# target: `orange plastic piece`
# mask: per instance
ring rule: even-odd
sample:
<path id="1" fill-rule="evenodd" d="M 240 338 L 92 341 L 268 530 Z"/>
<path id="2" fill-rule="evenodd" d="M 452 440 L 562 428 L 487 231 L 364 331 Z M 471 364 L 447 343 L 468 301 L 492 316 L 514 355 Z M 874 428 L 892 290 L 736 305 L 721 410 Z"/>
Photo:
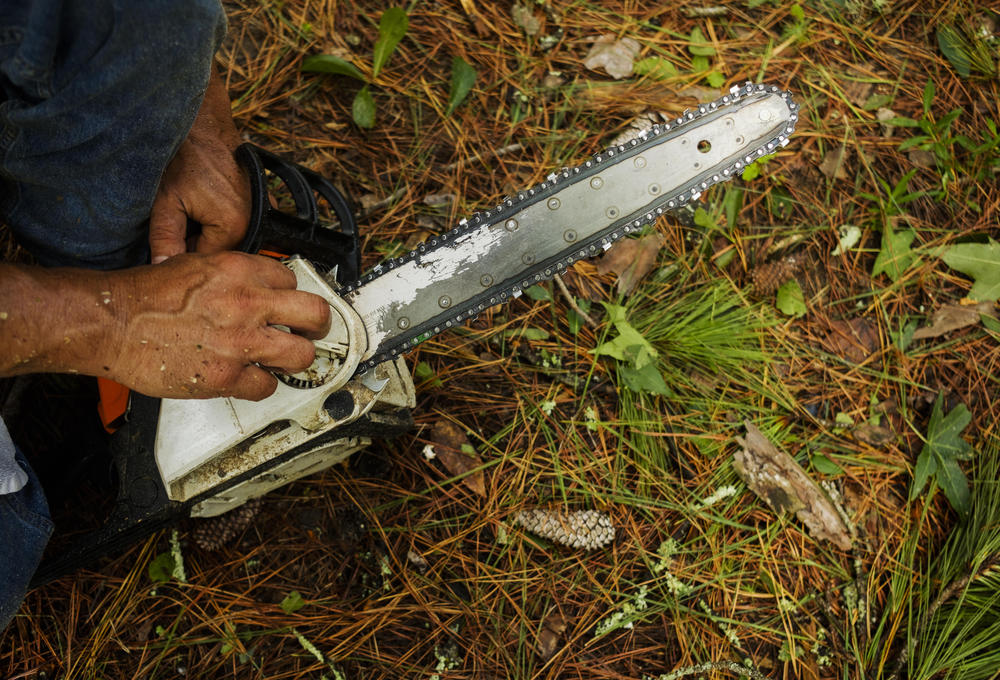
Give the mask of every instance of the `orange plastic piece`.
<path id="1" fill-rule="evenodd" d="M 103 378 L 97 378 L 100 401 L 97 406 L 98 413 L 105 429 L 108 433 L 114 433 L 123 422 L 128 407 L 130 391 L 127 387 L 109 379 Z"/>

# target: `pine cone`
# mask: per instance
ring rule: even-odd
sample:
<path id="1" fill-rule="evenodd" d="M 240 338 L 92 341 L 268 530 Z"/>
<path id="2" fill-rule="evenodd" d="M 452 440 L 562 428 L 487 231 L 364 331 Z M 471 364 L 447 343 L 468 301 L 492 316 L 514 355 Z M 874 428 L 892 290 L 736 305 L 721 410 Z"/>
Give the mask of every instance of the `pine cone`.
<path id="1" fill-rule="evenodd" d="M 542 509 L 520 511 L 516 516 L 516 521 L 528 531 L 541 537 L 566 546 L 590 550 L 603 547 L 613 541 L 615 532 L 609 516 L 605 513 L 590 510 L 567 513 Z"/>
<path id="2" fill-rule="evenodd" d="M 793 277 L 802 268 L 801 258 L 791 255 L 779 260 L 756 267 L 751 274 L 756 294 L 761 297 L 768 297 L 774 294 L 782 285 Z"/>
<path id="3" fill-rule="evenodd" d="M 194 543 L 203 550 L 212 552 L 221 549 L 224 545 L 243 532 L 250 524 L 258 513 L 262 505 L 260 497 L 249 500 L 245 503 L 221 515 L 201 520 L 193 531 L 192 536 Z"/>

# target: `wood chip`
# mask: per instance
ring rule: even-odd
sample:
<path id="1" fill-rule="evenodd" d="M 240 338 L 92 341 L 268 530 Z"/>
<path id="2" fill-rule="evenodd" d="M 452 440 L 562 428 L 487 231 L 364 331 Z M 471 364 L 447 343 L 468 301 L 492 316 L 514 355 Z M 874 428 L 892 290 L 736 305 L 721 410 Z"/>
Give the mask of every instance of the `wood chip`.
<path id="1" fill-rule="evenodd" d="M 818 540 L 828 540 L 844 551 L 850 549 L 851 541 L 848 530 L 832 502 L 818 484 L 812 480 L 793 458 L 776 447 L 752 423 L 746 421 L 746 439 L 735 438 L 745 448 L 734 455 L 734 466 L 738 474 L 755 494 L 766 502 L 775 513 L 794 512 L 800 521 L 804 523 L 812 536 Z"/>

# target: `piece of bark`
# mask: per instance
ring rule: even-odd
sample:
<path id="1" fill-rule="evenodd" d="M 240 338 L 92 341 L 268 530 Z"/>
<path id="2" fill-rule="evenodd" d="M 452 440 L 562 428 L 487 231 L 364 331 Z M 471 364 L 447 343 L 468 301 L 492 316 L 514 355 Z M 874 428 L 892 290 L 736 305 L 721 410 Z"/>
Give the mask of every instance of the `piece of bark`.
<path id="1" fill-rule="evenodd" d="M 536 650 L 539 656 L 542 661 L 548 661 L 554 655 L 558 648 L 562 636 L 567 627 L 564 617 L 559 612 L 554 612 L 545 619 L 539 636 Z"/>
<path id="2" fill-rule="evenodd" d="M 827 495 L 815 481 L 811 479 L 796 461 L 769 441 L 753 424 L 746 421 L 746 438 L 735 438 L 745 448 L 734 455 L 734 466 L 737 472 L 753 492 L 766 502 L 776 513 L 793 512 L 806 526 L 812 536 L 818 540 L 828 540 L 844 550 L 850 549 L 851 541 L 848 530 L 832 502 Z"/>

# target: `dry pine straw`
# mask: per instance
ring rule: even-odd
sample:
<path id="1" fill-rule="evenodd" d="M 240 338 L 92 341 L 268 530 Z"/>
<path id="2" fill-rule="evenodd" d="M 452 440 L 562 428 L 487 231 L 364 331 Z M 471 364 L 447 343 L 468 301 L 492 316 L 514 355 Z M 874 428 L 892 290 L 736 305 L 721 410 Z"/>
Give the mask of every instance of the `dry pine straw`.
<path id="1" fill-rule="evenodd" d="M 586 326 L 575 339 L 562 321 L 569 307 L 557 293 L 555 303 L 520 302 L 484 315 L 469 331 L 431 340 L 411 360 L 427 362 L 439 379 L 422 384 L 415 432 L 357 457 L 351 464 L 270 495 L 255 526 L 220 553 L 184 552 L 189 583 L 151 587 L 144 570 L 151 556 L 166 549 L 165 536 L 137 546 L 119 559 L 31 592 L 21 615 L 0 639 L 0 673 L 8 677 L 222 677 L 313 678 L 334 672 L 301 647 L 293 628 L 352 678 L 427 677 L 450 645 L 461 661 L 443 677 L 636 678 L 710 660 L 750 658 L 774 677 L 833 677 L 808 654 L 782 663 L 777 652 L 792 635 L 809 650 L 824 630 L 836 666 L 855 668 L 842 637 L 849 617 L 837 591 L 851 570 L 850 558 L 813 542 L 795 522 L 777 527 L 765 506 L 747 499 L 723 511 L 747 529 L 723 529 L 707 514 L 683 514 L 667 502 L 706 495 L 732 451 L 708 459 L 684 436 L 675 441 L 681 471 L 668 472 L 649 499 L 595 503 L 612 514 L 620 537 L 610 549 L 592 554 L 538 547 L 515 530 L 508 518 L 523 505 L 566 497 L 575 503 L 636 473 L 617 437 L 616 399 L 596 390 L 587 401 L 610 427 L 588 430 L 572 388 L 538 367 L 526 366 L 516 346 L 495 343 L 504 331 L 531 326 L 549 331 L 549 340 L 521 344 L 559 357 L 567 375 L 587 376 L 598 335 Z M 658 224 L 680 266 L 702 281 L 722 276 L 749 288 L 755 268 L 794 252 L 810 264 L 800 282 L 810 296 L 810 316 L 780 328 L 774 345 L 790 350 L 779 374 L 801 402 L 864 419 L 871 401 L 912 399 L 917 412 L 927 414 L 926 397 L 944 389 L 973 410 L 973 429 L 989 431 L 998 350 L 994 341 L 975 339 L 901 356 L 891 347 L 886 322 L 959 298 L 964 284 L 930 258 L 897 287 L 869 278 L 878 235 L 866 233 L 867 250 L 831 257 L 845 216 L 861 221 L 869 206 L 857 194 L 875 189 L 873 174 L 893 182 L 911 167 L 851 96 L 860 81 L 875 80 L 874 92 L 891 92 L 896 113 L 918 117 L 926 78 L 937 82 L 936 115 L 962 106 L 961 131 L 978 135 L 984 115 L 996 118 L 997 83 L 959 81 L 936 51 L 929 19 L 908 2 L 886 15 L 837 22 L 810 11 L 810 32 L 797 42 L 781 38 L 787 12 L 770 6 L 735 8 L 724 18 L 687 18 L 688 3 L 652 8 L 638 2 L 531 5 L 544 34 L 563 29 L 557 46 L 545 52 L 513 23 L 507 3 L 427 2 L 414 7 L 407 37 L 373 87 L 378 113 L 376 129 L 361 132 L 349 121 L 355 82 L 298 73 L 302 56 L 327 51 L 370 63 L 379 3 L 298 2 L 229 4 L 230 36 L 221 53 L 238 123 L 248 138 L 315 168 L 373 204 L 403 188 L 398 200 L 366 217 L 363 240 L 367 263 L 454 223 L 458 216 L 596 151 L 645 109 L 676 112 L 695 103 L 677 94 L 694 79 L 614 81 L 581 67 L 591 39 L 606 33 L 636 38 L 647 56 L 660 53 L 683 67 L 689 58 L 684 37 L 697 25 L 719 51 L 713 62 L 731 84 L 758 77 L 767 44 L 766 80 L 794 90 L 805 109 L 792 145 L 767 167 L 793 200 L 786 216 L 768 199 L 778 181 L 750 185 L 732 243 L 737 255 L 722 274 L 675 223 Z M 859 554 L 865 573 L 888 574 L 901 538 L 908 469 L 919 441 L 894 412 L 889 415 L 898 437 L 879 447 L 838 438 L 843 451 L 879 465 L 844 464 L 843 492 L 864 539 Z M 716 615 L 732 621 L 741 641 L 734 647 L 692 599 L 679 608 L 656 611 L 643 622 L 595 641 L 593 627 L 651 578 L 652 553 L 671 532 L 692 551 L 672 567 Z M 486 497 L 479 497 L 418 455 L 431 425 L 445 416 L 464 425 L 486 461 Z M 996 186 L 973 187 L 981 214 L 919 202 L 910 210 L 923 240 L 935 244 L 987 229 L 996 222 Z M 457 53 L 478 69 L 477 86 L 454 116 L 444 120 L 450 62 Z M 594 301 L 610 299 L 613 280 L 582 262 L 565 278 L 570 291 Z M 828 340 L 837 323 L 859 317 L 869 328 L 861 360 L 837 360 L 842 346 Z M 554 613 L 568 624 L 553 657 L 544 663 L 535 656 L 536 636 Z M 830 181 L 817 169 L 827 152 L 843 143 L 848 149 L 848 178 Z M 784 414 L 801 439 L 836 438 L 803 412 Z M 308 606 L 290 615 L 277 605 L 293 589 L 303 594 Z M 943 534 L 951 519 L 940 502 L 931 513 L 932 538 Z M 558 402 L 543 430 L 532 407 L 545 399 Z M 788 613 L 779 611 L 778 598 L 796 602 L 830 589 L 830 593 Z M 866 587 L 875 605 L 884 601 L 884 576 L 875 576 Z M 423 204 L 429 194 L 454 194 L 458 201 L 441 208 Z M 911 186 L 927 188 L 936 182 L 935 172 L 921 168 Z M 520 93 L 527 96 L 526 116 L 515 122 L 509 115 Z M 563 85 L 544 91 L 542 81 L 557 72 Z M 922 388 L 903 392 L 885 373 Z M 595 380 L 608 382 L 607 365 L 597 364 Z M 662 417 L 683 430 L 684 413 Z M 880 293 L 854 304 L 873 284 Z"/>

